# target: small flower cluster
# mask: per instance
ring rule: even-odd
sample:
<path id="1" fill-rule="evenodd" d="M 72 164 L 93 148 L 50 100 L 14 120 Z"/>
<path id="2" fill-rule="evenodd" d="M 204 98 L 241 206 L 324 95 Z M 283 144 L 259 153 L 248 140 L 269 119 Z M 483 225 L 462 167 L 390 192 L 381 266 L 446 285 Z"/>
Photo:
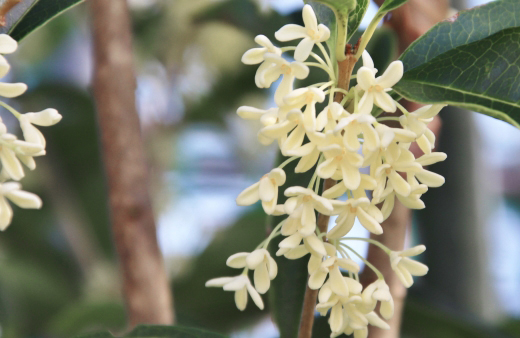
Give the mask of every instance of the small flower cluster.
<path id="1" fill-rule="evenodd" d="M 369 324 L 388 330 L 388 325 L 383 319 L 390 319 L 393 314 L 393 300 L 383 276 L 378 270 L 348 245 L 349 241 L 362 240 L 378 246 L 388 254 L 391 266 L 405 287 L 413 285 L 413 276 L 424 276 L 428 270 L 427 266 L 409 258 L 424 252 L 425 246 L 419 246 L 399 252 L 392 251 L 382 244 L 371 239 L 346 237 L 353 227 L 356 219 L 370 232 L 378 235 L 383 233 L 382 222 L 391 214 L 396 198 L 408 208 L 419 209 L 426 207 L 420 197 L 431 187 L 439 187 L 445 182 L 443 177 L 427 170 L 425 166 L 444 160 L 447 154 L 432 151 L 436 138 L 427 125 L 441 109 L 441 105 L 426 106 L 410 113 L 391 97 L 392 87 L 403 77 L 402 61 L 393 61 L 380 77 L 370 56 L 365 50 L 362 55 L 363 63 L 356 75 L 357 85 L 348 90 L 338 87 L 338 75 L 323 44 L 330 36 L 329 28 L 318 23 L 311 6 L 306 5 L 303 10 L 304 27 L 291 24 L 283 27 L 274 35 L 279 42 L 301 39 L 297 47 L 277 47 L 265 36 L 257 36 L 255 40 L 261 47 L 248 50 L 241 60 L 246 64 L 259 64 L 255 79 L 258 88 L 269 88 L 279 77 L 283 77 L 275 93 L 277 107 L 266 110 L 245 106 L 239 108 L 237 114 L 244 119 L 259 120 L 262 126 L 258 134 L 259 141 L 266 145 L 276 141 L 282 154 L 289 158 L 239 195 L 237 205 L 251 205 L 260 200 L 266 214 L 287 217 L 275 227 L 269 237 L 250 253 L 237 253 L 226 261 L 229 267 L 244 269 L 240 276 L 219 278 L 208 281 L 206 285 L 222 287 L 228 291 L 235 291 L 236 306 L 242 311 L 246 306 L 248 293 L 259 308 L 264 308 L 260 295 L 266 292 L 277 273 L 276 263 L 266 248 L 273 237 L 281 235 L 285 237 L 280 243 L 276 255 L 292 259 L 298 259 L 308 255 L 309 288 L 319 290 L 317 310 L 324 316 L 330 311 L 329 322 L 333 337 L 352 333 L 357 337 L 367 337 Z M 286 182 L 285 165 L 298 159 L 294 172 L 303 173 L 315 168 L 315 172 L 307 187 L 293 186 L 283 190 L 287 199 L 284 204 L 278 204 L 278 190 Z M 295 79 L 305 79 L 309 73 L 309 67 L 320 68 L 328 73 L 330 81 L 294 90 Z M 353 253 L 378 275 L 377 281 L 363 288 L 359 281 L 359 266 L 350 258 Z M 334 226 L 324 234 L 317 226 L 316 214 L 337 215 Z M 399 108 L 404 115 L 397 117 L 372 115 L 373 111 L 395 112 Z M 320 194 L 321 179 L 331 179 L 337 182 Z M 415 141 L 424 154 L 416 159 L 410 148 Z M 294 62 L 284 58 L 282 53 L 294 49 Z M 384 121 L 400 122 L 401 128 L 389 127 Z M 248 270 L 254 270 L 254 288 L 248 278 Z M 312 52 L 314 45 L 322 52 L 323 58 Z M 381 318 L 374 310 L 379 302 Z M 342 94 L 340 100 L 334 99 L 337 93 Z M 313 62 L 306 61 L 312 56 Z"/>
<path id="2" fill-rule="evenodd" d="M 21 114 L 12 107 L 1 100 L 0 105 L 13 114 L 19 121 L 24 140 L 19 140 L 15 135 L 8 133 L 7 128 L 0 118 L 0 160 L 2 167 L 0 174 L 0 230 L 5 230 L 12 221 L 13 211 L 7 200 L 22 208 L 39 209 L 42 204 L 41 199 L 35 194 L 21 190 L 21 184 L 17 182 L 25 176 L 23 165 L 33 171 L 36 166 L 34 157 L 45 155 L 46 142 L 43 135 L 35 126 L 50 126 L 59 122 L 62 117 L 55 109 L 47 109 L 40 112 Z M 10 65 L 2 54 L 9 54 L 15 52 L 18 46 L 17 42 L 8 35 L 0 33 L 0 77 L 4 77 L 10 71 Z M 10 83 L 0 82 L 0 96 L 7 98 L 13 98 L 22 95 L 27 89 L 27 85 L 23 83 Z"/>

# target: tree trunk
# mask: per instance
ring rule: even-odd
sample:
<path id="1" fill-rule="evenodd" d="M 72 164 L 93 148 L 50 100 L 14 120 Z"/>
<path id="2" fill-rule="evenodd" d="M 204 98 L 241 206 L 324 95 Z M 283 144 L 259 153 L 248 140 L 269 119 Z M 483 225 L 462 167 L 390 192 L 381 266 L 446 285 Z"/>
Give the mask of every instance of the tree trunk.
<path id="1" fill-rule="evenodd" d="M 158 247 L 153 212 L 149 192 L 149 176 L 135 103 L 135 94 L 136 84 L 134 71 L 131 28 L 127 0 L 90 0 L 91 7 L 95 61 L 94 82 L 94 91 L 97 107 L 102 149 L 109 193 L 109 204 L 115 244 L 119 257 L 122 276 L 123 293 L 126 303 L 130 328 L 140 323 L 157 324 L 172 324 L 173 315 L 171 294 L 161 254 Z"/>

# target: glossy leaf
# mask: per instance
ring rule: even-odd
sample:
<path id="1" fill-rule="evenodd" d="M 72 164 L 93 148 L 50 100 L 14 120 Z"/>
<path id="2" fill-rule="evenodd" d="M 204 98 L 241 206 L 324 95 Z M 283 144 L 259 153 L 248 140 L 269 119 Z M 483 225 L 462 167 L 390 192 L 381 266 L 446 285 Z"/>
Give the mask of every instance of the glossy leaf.
<path id="1" fill-rule="evenodd" d="M 19 41 L 36 29 L 40 27 L 58 15 L 83 1 L 84 0 L 33 0 L 31 6 L 25 7 L 26 11 L 21 15 L 19 20 L 13 23 L 8 29 L 8 33 L 15 39 Z M 16 6 L 14 10 L 16 10 Z"/>
<path id="2" fill-rule="evenodd" d="M 409 0 L 386 0 L 380 8 L 379 11 L 382 12 L 388 12 L 394 10 L 399 7 L 406 3 Z"/>
<path id="3" fill-rule="evenodd" d="M 328 26 L 331 31 L 331 36 L 327 42 L 331 55 L 337 57 L 336 49 L 340 46 L 344 46 L 356 32 L 365 14 L 369 4 L 369 0 L 306 0 L 305 2 L 312 5 L 320 22 Z"/>
<path id="4" fill-rule="evenodd" d="M 415 68 L 407 70 L 402 79 L 394 88 L 397 93 L 410 100 L 425 103 L 444 103 L 479 112 L 507 122 L 520 128 L 520 60 L 519 56 L 520 42 L 520 26 L 500 31 L 493 35 L 469 44 L 459 46 L 448 51 Z"/>
<path id="5" fill-rule="evenodd" d="M 8 33 L 13 27 L 19 23 L 27 12 L 35 5 L 38 0 L 23 0 L 14 6 L 9 10 L 5 16 L 5 25 L 0 28 L 0 33 Z M 6 2 L 7 1 L 2 1 L 2 9 Z"/>
<path id="6" fill-rule="evenodd" d="M 492 2 L 486 5 L 463 11 L 451 18 L 436 25 L 410 45 L 400 57 L 404 64 L 406 72 L 431 60 L 437 56 L 459 46 L 465 45 L 488 37 L 500 31 L 508 28 L 520 26 L 520 3 L 516 0 L 503 0 Z"/>

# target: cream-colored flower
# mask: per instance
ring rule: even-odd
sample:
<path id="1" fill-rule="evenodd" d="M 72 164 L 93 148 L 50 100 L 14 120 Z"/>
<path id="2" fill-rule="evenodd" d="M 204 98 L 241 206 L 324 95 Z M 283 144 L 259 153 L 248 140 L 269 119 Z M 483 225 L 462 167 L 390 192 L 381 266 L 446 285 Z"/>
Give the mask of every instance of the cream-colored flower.
<path id="1" fill-rule="evenodd" d="M 316 130 L 320 131 L 324 130 L 325 132 L 332 131 L 336 128 L 338 121 L 343 117 L 349 116 L 347 112 L 340 103 L 334 102 L 329 105 L 317 116 L 316 123 Z"/>
<path id="2" fill-rule="evenodd" d="M 413 285 L 413 276 L 424 276 L 428 272 L 428 268 L 425 264 L 412 260 L 410 257 L 418 255 L 424 252 L 427 248 L 423 245 L 419 245 L 402 251 L 392 251 L 390 254 L 390 260 L 391 266 L 393 270 L 404 286 L 408 288 Z"/>
<path id="3" fill-rule="evenodd" d="M 22 130 L 24 137 L 26 141 L 31 143 L 38 144 L 45 148 L 46 144 L 45 139 L 43 135 L 34 125 L 43 126 L 50 126 L 54 125 L 60 121 L 63 117 L 54 109 L 50 108 L 36 113 L 28 113 L 20 115 L 19 118 L 20 126 Z M 42 150 L 42 152 L 34 156 L 44 155 L 46 151 Z"/>
<path id="4" fill-rule="evenodd" d="M 257 291 L 252 285 L 249 279 L 246 275 L 240 275 L 233 277 L 223 277 L 212 279 L 206 282 L 205 287 L 222 287 L 226 291 L 235 291 L 235 301 L 237 308 L 242 312 L 246 307 L 248 299 L 248 292 L 256 306 L 262 310 L 263 310 L 264 304 L 261 297 Z"/>
<path id="5" fill-rule="evenodd" d="M 386 112 L 396 112 L 396 105 L 394 100 L 387 92 L 402 78 L 403 72 L 403 65 L 401 61 L 393 61 L 388 67 L 381 77 L 376 78 L 373 69 L 363 66 L 358 70 L 357 77 L 358 85 L 360 89 L 364 90 L 364 94 L 360 100 L 358 107 L 359 113 L 366 114 L 370 114 L 374 104 L 375 104 Z"/>
<path id="6" fill-rule="evenodd" d="M 294 56 L 295 60 L 303 62 L 308 58 L 315 44 L 321 42 L 328 40 L 330 36 L 330 30 L 323 24 L 318 24 L 316 16 L 311 6 L 309 5 L 305 5 L 302 12 L 304 27 L 296 24 L 288 24 L 284 26 L 275 33 L 276 39 L 280 41 L 289 41 L 302 38 L 303 39 L 298 45 L 295 51 Z"/>
<path id="7" fill-rule="evenodd" d="M 383 230 L 380 224 L 383 220 L 383 216 L 380 210 L 375 205 L 371 204 L 369 199 L 365 197 L 361 198 L 350 198 L 345 201 L 334 201 L 335 211 L 340 213 L 336 220 L 336 225 L 328 232 L 327 237 L 331 239 L 336 239 L 345 236 L 352 228 L 357 217 L 361 223 L 369 232 L 379 235 L 383 233 Z"/>
<path id="8" fill-rule="evenodd" d="M 359 187 L 361 180 L 361 175 L 358 169 L 363 165 L 363 160 L 362 156 L 355 152 L 349 151 L 344 147 L 337 144 L 332 145 L 320 148 L 324 155 L 326 160 L 319 165 L 317 169 L 317 172 L 320 177 L 325 179 L 333 177 L 338 170 L 341 174 L 342 182 L 348 189 L 353 190 Z"/>
<path id="9" fill-rule="evenodd" d="M 284 104 L 283 98 L 293 90 L 294 79 L 303 79 L 307 77 L 309 73 L 309 68 L 301 62 L 296 61 L 290 62 L 275 54 L 267 53 L 264 59 L 272 65 L 263 70 L 259 76 L 259 80 L 260 88 L 269 88 L 273 82 L 277 80 L 281 76 L 283 76 L 281 81 L 275 93 L 275 101 L 278 106 L 283 106 Z"/>
<path id="10" fill-rule="evenodd" d="M 5 230 L 11 222 L 13 214 L 13 211 L 7 200 L 9 200 L 18 206 L 25 209 L 39 209 L 42 205 L 41 199 L 36 195 L 32 193 L 21 190 L 21 184 L 15 182 L 0 183 L 0 230 Z"/>
<path id="11" fill-rule="evenodd" d="M 275 168 L 265 175 L 256 183 L 247 188 L 241 193 L 239 195 L 236 200 L 237 205 L 244 206 L 252 205 L 253 204 L 260 200 L 262 201 L 262 207 L 267 214 L 274 214 L 277 205 L 278 195 L 278 187 L 283 185 L 286 180 L 285 172 L 279 168 Z"/>
<path id="12" fill-rule="evenodd" d="M 372 125 L 376 121 L 374 117 L 370 115 L 357 113 L 359 114 L 351 114 L 347 117 L 340 120 L 334 130 L 335 133 L 342 132 L 343 134 L 343 145 L 350 151 L 358 151 L 361 145 L 359 141 L 359 135 L 363 134 L 363 146 L 368 151 L 373 151 L 380 147 L 379 135 Z"/>
<path id="13" fill-rule="evenodd" d="M 330 257 L 322 261 L 314 256 L 313 255 L 309 261 L 308 268 L 310 276 L 308 282 L 308 286 L 312 289 L 316 290 L 322 287 L 328 275 L 329 276 L 330 286 L 333 293 L 337 295 L 346 297 L 349 296 L 349 290 L 348 285 L 340 271 L 340 267 L 346 270 L 354 273 L 358 273 L 360 269 L 359 265 L 350 259 L 337 257 L 336 254 L 330 255 L 330 250 L 326 250 Z"/>
<path id="14" fill-rule="evenodd" d="M 9 64 L 3 55 L 4 54 L 10 54 L 16 51 L 18 46 L 17 41 L 13 39 L 13 38 L 6 34 L 0 34 L 0 77 L 4 77 L 8 73 L 10 69 L 10 65 Z"/>
<path id="15" fill-rule="evenodd" d="M 242 57 L 242 63 L 249 65 L 260 64 L 255 76 L 255 83 L 259 88 L 263 88 L 262 79 L 262 75 L 266 69 L 273 65 L 269 62 L 265 62 L 265 55 L 268 53 L 276 55 L 281 56 L 282 50 L 274 45 L 272 43 L 265 35 L 259 35 L 255 37 L 255 42 L 262 47 L 248 49 L 250 50 L 246 51 Z"/>
<path id="16" fill-rule="evenodd" d="M 294 186 L 285 190 L 285 194 L 288 198 L 285 203 L 285 207 L 286 213 L 295 218 L 301 218 L 301 221 L 304 226 L 308 226 L 316 223 L 316 219 L 314 210 L 316 210 L 320 213 L 329 215 L 334 209 L 332 203 L 328 200 L 316 194 L 313 190 L 306 188 Z"/>
<path id="17" fill-rule="evenodd" d="M 312 131 L 316 131 L 316 103 L 322 103 L 325 99 L 325 93 L 321 89 L 312 87 L 308 87 L 304 88 L 300 88 L 293 91 L 284 97 L 284 102 L 289 105 L 296 106 L 300 108 L 305 105 L 306 107 L 303 113 L 303 119 L 304 125 L 306 130 Z"/>
<path id="18" fill-rule="evenodd" d="M 391 144 L 385 153 L 385 163 L 378 166 L 374 166 L 371 170 L 374 169 L 374 176 L 379 185 L 377 187 L 374 191 L 374 198 L 378 201 L 385 188 L 387 180 L 391 183 L 391 187 L 395 190 L 397 194 L 407 197 L 411 192 L 410 184 L 398 173 L 400 172 L 412 175 L 417 173 L 423 170 L 420 164 L 416 163 L 415 158 L 412 152 L 403 148 L 396 144 Z"/>
<path id="19" fill-rule="evenodd" d="M 377 304 L 377 302 L 381 302 L 380 310 L 381 316 L 387 320 L 392 319 L 394 312 L 394 303 L 388 286 L 383 279 L 379 279 L 372 283 L 365 288 L 362 293 L 363 305 L 367 313 L 374 310 Z"/>
<path id="20" fill-rule="evenodd" d="M 254 271 L 254 282 L 256 290 L 261 294 L 263 294 L 267 292 L 270 286 L 270 281 L 276 277 L 278 271 L 276 262 L 274 260 L 266 249 L 258 249 L 250 253 L 243 252 L 235 254 L 229 257 L 226 263 L 229 266 L 233 268 L 243 268 L 247 266 L 247 268 Z"/>

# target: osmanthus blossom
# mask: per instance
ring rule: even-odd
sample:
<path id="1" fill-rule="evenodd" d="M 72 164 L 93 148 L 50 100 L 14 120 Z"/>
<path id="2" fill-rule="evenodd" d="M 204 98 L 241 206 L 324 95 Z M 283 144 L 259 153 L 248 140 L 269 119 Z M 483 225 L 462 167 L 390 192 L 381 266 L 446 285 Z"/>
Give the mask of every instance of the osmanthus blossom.
<path id="1" fill-rule="evenodd" d="M 300 108 L 304 106 L 306 107 L 303 113 L 303 124 L 306 130 L 315 131 L 316 129 L 316 103 L 322 103 L 325 99 L 325 94 L 322 89 L 310 87 L 305 88 L 300 88 L 293 91 L 284 97 L 284 102 L 289 105 L 293 106 L 297 106 Z"/>
<path id="2" fill-rule="evenodd" d="M 361 296 L 362 298 L 364 310 L 365 312 L 373 311 L 376 307 L 377 303 L 380 302 L 380 313 L 383 318 L 387 320 L 392 319 L 394 312 L 394 302 L 391 294 L 389 288 L 384 279 L 379 279 L 367 286 L 363 291 Z"/>
<path id="3" fill-rule="evenodd" d="M 245 52 L 243 60 L 246 64 L 261 64 L 254 79 L 259 88 L 269 88 L 280 76 L 284 77 L 275 92 L 275 107 L 263 109 L 247 106 L 240 107 L 236 112 L 241 118 L 260 121 L 258 140 L 265 145 L 275 142 L 283 156 L 287 157 L 281 164 L 244 191 L 237 197 L 237 205 L 249 205 L 261 201 L 265 212 L 282 218 L 265 239 L 253 252 L 243 252 L 231 256 L 226 263 L 232 267 L 245 269 L 240 276 L 219 278 L 209 281 L 206 286 L 218 286 L 235 293 L 236 306 L 242 310 L 247 306 L 248 292 L 259 307 L 264 308 L 260 294 L 267 292 L 278 272 L 278 267 L 267 249 L 272 239 L 280 236 L 276 255 L 292 260 L 303 259 L 307 260 L 308 286 L 319 291 L 317 310 L 323 315 L 328 315 L 333 337 L 354 334 L 355 338 L 367 337 L 369 326 L 389 329 L 387 321 L 393 316 L 394 306 L 392 295 L 380 271 L 365 260 L 366 268 L 372 269 L 379 279 L 364 288 L 359 282 L 359 266 L 351 260 L 351 253 L 365 259 L 349 245 L 348 241 L 365 241 L 380 247 L 389 256 L 389 263 L 403 284 L 408 288 L 413 282 L 412 276 L 422 276 L 428 271 L 426 266 L 409 258 L 424 251 L 424 245 L 397 252 L 372 239 L 349 237 L 356 219 L 371 233 L 382 234 L 385 230 L 384 220 L 390 215 L 397 200 L 410 209 L 421 209 L 425 206 L 421 198 L 428 189 L 442 185 L 445 178 L 426 169 L 430 165 L 446 159 L 446 154 L 433 151 L 435 137 L 427 125 L 443 105 L 427 106 L 409 113 L 388 94 L 403 75 L 403 64 L 399 61 L 392 62 L 380 77 L 372 59 L 366 50 L 362 54 L 362 65 L 357 74 L 357 84 L 348 91 L 338 87 L 337 70 L 332 64 L 322 43 L 329 37 L 328 29 L 318 23 L 311 6 L 305 5 L 303 12 L 305 26 L 289 25 L 283 27 L 275 34 L 279 41 L 302 40 L 296 48 L 289 47 L 277 48 L 266 36 L 259 36 L 254 40 L 261 46 Z M 305 79 L 309 74 L 309 67 L 315 67 L 329 75 L 329 80 L 294 89 L 295 79 Z M 309 183 L 286 186 L 286 176 L 292 172 L 313 174 Z M 337 216 L 334 227 L 325 230 L 317 215 Z M 395 112 L 398 106 L 404 115 L 371 116 L 375 104 L 386 112 Z M 414 142 L 425 153 L 417 159 L 410 149 Z M 324 58 L 310 52 L 316 44 Z M 294 62 L 282 52 L 294 50 Z M 386 125 L 389 120 L 400 123 L 400 128 Z M 335 96 L 338 91 L 345 94 L 340 103 Z M 284 189 L 285 201 L 278 197 L 280 188 Z M 254 288 L 247 275 L 250 271 L 254 277 Z M 322 180 L 326 180 L 328 189 L 321 189 Z M 318 62 L 305 62 L 310 55 Z M 378 305 L 381 318 L 375 311 Z M 290 169 L 287 165 L 295 160 Z"/>
<path id="4" fill-rule="evenodd" d="M 322 151 L 326 160 L 319 165 L 317 169 L 318 175 L 323 178 L 332 178 L 337 171 L 341 172 L 342 181 L 346 188 L 353 190 L 359 187 L 361 180 L 361 175 L 359 169 L 363 165 L 363 160 L 362 156 L 355 152 L 350 151 L 341 145 L 335 144 L 321 148 Z"/>
<path id="5" fill-rule="evenodd" d="M 284 185 L 286 178 L 285 172 L 279 168 L 275 168 L 267 174 L 263 176 L 260 180 L 244 190 L 236 199 L 237 205 L 244 206 L 252 205 L 260 200 L 262 201 L 262 207 L 267 214 L 274 214 L 277 205 L 278 195 L 278 187 Z"/>
<path id="6" fill-rule="evenodd" d="M 5 230 L 11 222 L 13 214 L 13 210 L 8 202 L 8 200 L 21 208 L 28 209 L 39 209 L 42 205 L 41 199 L 36 195 L 32 193 L 21 190 L 21 185 L 17 182 L 6 182 L 0 184 L 0 230 Z"/>
<path id="7" fill-rule="evenodd" d="M 282 53 L 281 49 L 272 44 L 272 43 L 265 35 L 259 35 L 254 38 L 256 43 L 262 47 L 254 48 L 249 50 L 243 55 L 241 60 L 244 64 L 251 65 L 260 64 L 255 76 L 255 82 L 258 87 L 262 87 L 261 77 L 265 70 L 273 64 L 269 62 L 265 62 L 265 55 L 268 53 L 276 55 L 281 55 Z"/>
<path id="8" fill-rule="evenodd" d="M 295 79 L 304 79 L 308 76 L 309 72 L 308 66 L 301 62 L 296 61 L 290 62 L 275 54 L 269 53 L 265 55 L 265 61 L 271 63 L 271 65 L 263 70 L 259 75 L 259 83 L 265 88 L 269 88 L 273 82 L 277 80 L 282 75 L 282 79 L 275 93 L 275 102 L 280 106 L 284 105 L 283 98 L 292 91 Z"/>
<path id="9" fill-rule="evenodd" d="M 380 224 L 383 220 L 383 216 L 380 210 L 372 204 L 368 198 L 363 197 L 361 198 L 350 198 L 345 201 L 335 201 L 334 203 L 335 211 L 339 213 L 339 215 L 336 219 L 336 225 L 327 233 L 327 237 L 331 239 L 337 239 L 346 235 L 352 228 L 357 217 L 363 227 L 372 233 L 379 235 L 383 233 L 383 230 Z"/>
<path id="10" fill-rule="evenodd" d="M 266 293 L 270 285 L 270 281 L 276 277 L 277 273 L 277 264 L 266 249 L 262 248 L 249 253 L 243 252 L 235 254 L 229 257 L 226 263 L 229 266 L 233 268 L 247 268 L 254 271 L 254 279 L 255 289 L 261 294 Z"/>
<path id="11" fill-rule="evenodd" d="M 238 309 L 241 311 L 245 310 L 248 300 L 248 294 L 250 295 L 253 301 L 261 311 L 265 307 L 262 299 L 258 292 L 252 285 L 249 279 L 246 275 L 242 274 L 234 277 L 223 277 L 212 279 L 206 282 L 205 287 L 222 287 L 224 291 L 235 291 L 235 303 Z"/>
<path id="12" fill-rule="evenodd" d="M 3 101 L 2 106 L 19 120 L 24 140 L 19 140 L 14 134 L 10 134 L 0 118 L 0 162 L 2 166 L 0 177 L 0 230 L 5 230 L 12 220 L 13 212 L 7 200 L 12 202 L 22 208 L 31 208 L 36 209 L 41 207 L 42 203 L 41 199 L 34 194 L 21 190 L 21 185 L 16 182 L 5 182 L 9 180 L 20 181 L 25 175 L 22 163 L 31 170 L 35 170 L 36 164 L 33 157 L 44 155 L 46 142 L 43 134 L 33 125 L 46 126 L 54 125 L 61 120 L 61 116 L 55 109 L 47 109 L 38 113 L 30 113 L 22 114 Z M 10 69 L 9 64 L 3 55 L 15 52 L 18 45 L 16 41 L 6 34 L 0 34 L 0 77 L 4 77 Z M 0 97 L 13 98 L 22 95 L 27 89 L 27 85 L 23 83 L 12 83 L 0 82 Z"/>
<path id="13" fill-rule="evenodd" d="M 324 24 L 318 24 L 316 16 L 311 6 L 309 5 L 305 5 L 302 11 L 302 15 L 304 23 L 304 26 L 293 24 L 289 24 L 284 26 L 279 30 L 275 34 L 276 39 L 283 42 L 299 39 L 302 39 L 296 48 L 294 55 L 295 60 L 303 62 L 308 58 L 315 44 L 328 40 L 330 36 L 330 30 Z"/>
<path id="14" fill-rule="evenodd" d="M 381 108 L 386 112 L 395 112 L 397 108 L 396 104 L 392 97 L 387 92 L 391 90 L 391 87 L 397 83 L 403 76 L 403 65 L 401 61 L 393 61 L 388 67 L 382 76 L 376 78 L 373 69 L 364 66 L 359 69 L 357 73 L 357 79 L 359 88 L 364 90 L 363 96 L 361 98 L 358 105 L 359 113 L 366 114 L 370 114 L 374 104 Z"/>
<path id="15" fill-rule="evenodd" d="M 399 117 L 400 123 L 405 130 L 409 130 L 416 134 L 417 138 L 416 141 L 421 150 L 426 154 L 430 153 L 434 147 L 435 141 L 435 136 L 431 130 L 427 128 L 427 124 L 431 122 L 435 116 L 439 113 L 442 108 L 446 106 L 442 104 L 436 104 L 434 105 L 429 105 L 419 108 L 414 112 L 405 114 Z"/>
<path id="16" fill-rule="evenodd" d="M 413 276 L 424 276 L 428 271 L 428 267 L 424 264 L 411 259 L 410 257 L 418 255 L 424 252 L 427 248 L 423 245 L 419 245 L 402 251 L 392 251 L 390 254 L 390 259 L 391 267 L 405 287 L 410 288 L 413 284 Z"/>

